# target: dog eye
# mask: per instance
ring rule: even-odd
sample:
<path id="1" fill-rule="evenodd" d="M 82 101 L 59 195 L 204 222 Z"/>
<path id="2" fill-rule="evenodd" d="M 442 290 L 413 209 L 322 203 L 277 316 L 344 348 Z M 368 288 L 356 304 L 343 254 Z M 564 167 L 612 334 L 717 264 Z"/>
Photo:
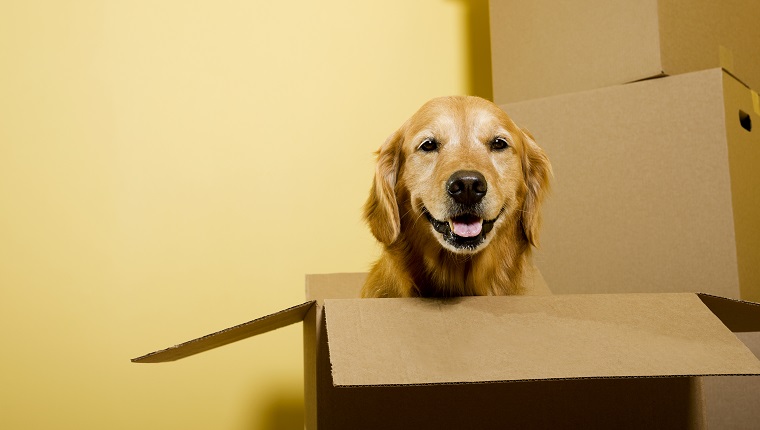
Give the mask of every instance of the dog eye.
<path id="1" fill-rule="evenodd" d="M 426 152 L 430 152 L 435 151 L 438 149 L 439 145 L 437 141 L 433 138 L 428 138 L 423 141 L 418 148 L 420 150 Z"/>
<path id="2" fill-rule="evenodd" d="M 490 146 L 491 150 L 494 151 L 500 151 L 505 149 L 508 148 L 509 144 L 508 144 L 507 140 L 501 137 L 496 137 L 491 141 Z"/>

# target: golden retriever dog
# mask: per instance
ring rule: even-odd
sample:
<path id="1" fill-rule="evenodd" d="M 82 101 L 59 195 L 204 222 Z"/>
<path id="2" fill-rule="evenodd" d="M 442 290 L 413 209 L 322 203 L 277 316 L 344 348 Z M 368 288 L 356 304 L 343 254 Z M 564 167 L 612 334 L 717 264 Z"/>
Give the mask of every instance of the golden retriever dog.
<path id="1" fill-rule="evenodd" d="M 547 157 L 528 132 L 517 127 L 504 111 L 491 102 L 478 97 L 457 96 L 437 98 L 428 102 L 387 139 L 378 152 L 374 182 L 364 209 L 364 216 L 373 235 L 383 246 L 382 254 L 371 270 L 362 291 L 362 297 L 450 297 L 470 295 L 511 295 L 532 293 L 522 279 L 531 266 L 531 246 L 537 246 L 541 204 L 548 189 L 551 167 Z"/>

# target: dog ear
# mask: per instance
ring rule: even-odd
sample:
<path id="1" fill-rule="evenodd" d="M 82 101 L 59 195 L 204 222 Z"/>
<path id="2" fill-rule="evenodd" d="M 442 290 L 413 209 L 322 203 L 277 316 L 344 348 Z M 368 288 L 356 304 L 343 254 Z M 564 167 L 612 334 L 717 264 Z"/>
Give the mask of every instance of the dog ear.
<path id="1" fill-rule="evenodd" d="M 533 137 L 527 130 L 522 129 L 525 150 L 523 154 L 523 173 L 527 188 L 527 193 L 523 204 L 522 213 L 522 224 L 525 235 L 529 242 L 534 246 L 539 246 L 538 234 L 541 223 L 541 206 L 543 201 L 549 190 L 549 182 L 552 175 L 552 167 L 545 153 L 536 143 Z"/>
<path id="2" fill-rule="evenodd" d="M 399 170 L 402 138 L 403 133 L 399 130 L 389 137 L 377 152 L 376 172 L 370 193 L 364 207 L 364 217 L 376 239 L 386 245 L 392 244 L 397 238 L 400 232 L 400 215 L 395 190 Z"/>

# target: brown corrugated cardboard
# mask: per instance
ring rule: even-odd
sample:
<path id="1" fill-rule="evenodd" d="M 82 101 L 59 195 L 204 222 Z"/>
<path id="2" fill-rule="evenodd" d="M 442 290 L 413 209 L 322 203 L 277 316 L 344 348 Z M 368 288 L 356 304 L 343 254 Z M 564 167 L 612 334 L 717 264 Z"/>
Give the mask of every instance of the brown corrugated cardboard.
<path id="1" fill-rule="evenodd" d="M 562 295 L 540 297 L 466 297 L 449 300 L 325 300 L 325 307 L 331 364 L 334 384 L 339 386 L 414 385 L 564 379 L 760 373 L 760 362 L 693 293 L 664 294 Z"/>
<path id="2" fill-rule="evenodd" d="M 756 303 L 732 299 L 701 293 L 700 298 L 713 314 L 717 316 L 725 326 L 735 333 L 756 332 L 760 332 L 760 319 L 757 315 L 759 305 Z"/>
<path id="3" fill-rule="evenodd" d="M 225 329 L 203 337 L 179 344 L 169 348 L 151 353 L 133 360 L 142 363 L 155 363 L 173 361 L 203 352 L 238 341 L 243 339 L 261 334 L 299 322 L 303 321 L 315 302 L 309 301 L 292 307 L 254 320 Z"/>
<path id="4" fill-rule="evenodd" d="M 570 2 L 547 0 L 520 1 L 516 0 L 490 0 L 494 99 L 498 104 L 611 86 L 667 74 L 672 75 L 719 67 L 726 68 L 752 88 L 760 88 L 760 6 L 760 2 L 735 0 L 722 1 L 702 0 L 582 0 Z"/>
<path id="5" fill-rule="evenodd" d="M 720 321 L 696 294 L 485 297 L 471 297 L 448 300 L 424 299 L 329 299 L 331 295 L 350 297 L 358 292 L 366 274 L 309 276 L 307 283 L 312 298 L 320 298 L 237 327 L 257 327 L 226 330 L 168 349 L 167 361 L 241 339 L 240 332 L 256 333 L 304 317 L 306 428 L 340 429 L 421 428 L 503 428 L 511 426 L 537 428 L 703 428 L 706 424 L 698 375 L 711 374 L 729 375 L 744 374 L 760 375 L 760 363 Z M 744 309 L 746 318 L 758 318 L 760 307 L 712 298 L 713 306 L 722 309 L 733 306 Z M 152 353 L 134 361 L 162 361 L 161 353 Z"/>
<path id="6" fill-rule="evenodd" d="M 760 174 L 760 113 L 754 110 L 751 91 L 719 68 L 703 71 L 607 88 L 511 104 L 502 106 L 518 124 L 531 130 L 552 161 L 555 176 L 552 195 L 543 208 L 542 247 L 536 252 L 534 260 L 555 293 L 680 292 L 699 291 L 760 302 Z"/>
<path id="7" fill-rule="evenodd" d="M 704 389 L 708 429 L 747 429 L 756 428 L 760 420 L 758 408 L 758 399 L 760 399 L 760 378 L 712 377 L 704 378 Z M 744 332 L 735 334 L 756 356 L 760 357 L 760 332 Z"/>
<path id="8" fill-rule="evenodd" d="M 756 94 L 720 68 L 642 82 L 512 104 L 502 106 L 518 123 L 530 129 L 552 160 L 555 174 L 554 193 L 544 208 L 543 241 L 534 258 L 555 293 L 704 291 L 728 297 L 760 301 L 760 185 L 760 114 Z M 748 405 L 760 396 L 760 381 L 756 378 L 705 378 L 705 388 L 709 421 L 712 428 L 749 428 L 760 420 L 758 409 Z M 741 308 L 721 309 L 720 303 L 732 304 L 724 299 L 705 300 L 733 331 L 757 330 L 760 320 L 741 317 Z M 739 336 L 760 355 L 760 335 L 742 332 Z M 753 327 L 738 327 L 732 316 Z"/>

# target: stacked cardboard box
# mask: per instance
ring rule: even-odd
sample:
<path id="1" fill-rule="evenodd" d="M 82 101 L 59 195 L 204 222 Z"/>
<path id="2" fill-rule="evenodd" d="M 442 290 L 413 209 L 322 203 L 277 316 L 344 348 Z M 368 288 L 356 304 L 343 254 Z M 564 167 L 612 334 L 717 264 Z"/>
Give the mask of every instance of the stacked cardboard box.
<path id="1" fill-rule="evenodd" d="M 495 98 L 518 124 L 529 129 L 550 157 L 555 171 L 554 193 L 545 207 L 542 246 L 535 258 L 538 265 L 554 293 L 622 293 L 699 291 L 760 302 L 760 98 L 752 88 L 760 89 L 760 2 L 739 1 L 665 0 L 635 2 L 591 0 L 573 2 L 492 0 L 491 19 Z M 705 379 L 709 424 L 719 428 L 739 428 L 760 422 L 757 407 L 750 407 L 760 396 L 760 382 L 757 378 Z M 756 332 L 738 335 L 760 356 L 760 337 Z"/>
<path id="2" fill-rule="evenodd" d="M 666 75 L 673 75 L 719 67 L 726 69 L 752 88 L 760 89 L 760 2 L 748 0 L 581 0 L 567 1 L 545 0 L 490 0 L 494 100 L 499 104 L 594 89 Z"/>

